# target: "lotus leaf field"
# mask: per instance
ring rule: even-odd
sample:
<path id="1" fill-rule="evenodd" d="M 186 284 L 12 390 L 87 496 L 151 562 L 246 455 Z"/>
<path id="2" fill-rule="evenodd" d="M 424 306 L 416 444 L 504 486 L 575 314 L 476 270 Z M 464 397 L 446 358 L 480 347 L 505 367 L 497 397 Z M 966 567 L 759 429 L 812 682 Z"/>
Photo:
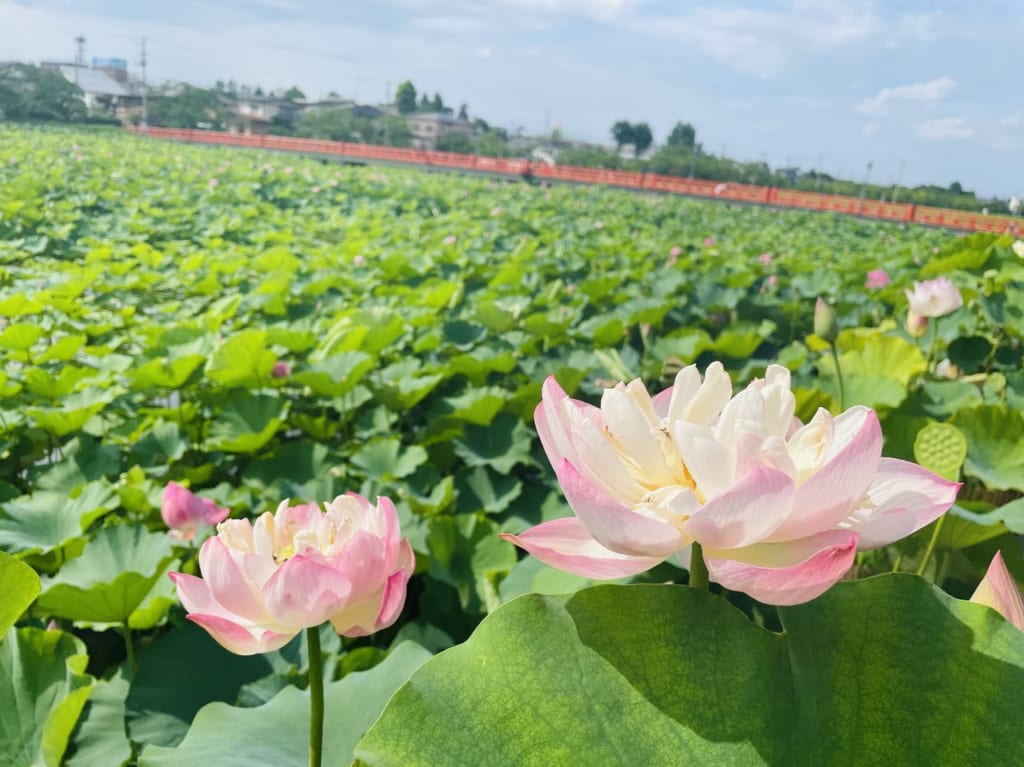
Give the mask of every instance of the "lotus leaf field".
<path id="1" fill-rule="evenodd" d="M 576 186 L 546 186 L 307 160 L 299 156 L 177 145 L 116 133 L 0 128 L 0 765 L 48 766 L 306 765 L 313 668 L 323 667 L 323 764 L 375 767 L 510 765 L 913 765 L 1024 764 L 1024 633 L 994 610 L 968 601 L 998 551 L 1018 583 L 1024 580 L 1024 261 L 1013 239 Z M 652 393 L 670 387 L 680 369 L 718 362 L 739 387 L 787 368 L 801 421 L 863 405 L 878 414 L 886 456 L 911 461 L 963 487 L 940 520 L 891 545 L 859 553 L 843 580 L 810 602 L 774 607 L 716 583 L 699 590 L 675 557 L 614 583 L 599 583 L 545 565 L 503 538 L 572 514 L 539 439 L 533 417 L 549 375 L 574 398 L 597 404 L 605 388 L 640 377 Z M 321 626 L 314 652 L 298 637 L 268 652 L 233 655 L 187 618 L 168 572 L 199 575 L 198 549 L 218 519 L 253 520 L 282 503 L 322 503 L 348 492 L 391 499 L 415 559 L 396 559 L 408 582 L 404 609 L 366 631 Z M 941 318 L 908 323 L 908 289 L 937 277 L 950 280 L 964 303 Z M 169 533 L 164 496 L 182 499 L 183 525 Z"/>

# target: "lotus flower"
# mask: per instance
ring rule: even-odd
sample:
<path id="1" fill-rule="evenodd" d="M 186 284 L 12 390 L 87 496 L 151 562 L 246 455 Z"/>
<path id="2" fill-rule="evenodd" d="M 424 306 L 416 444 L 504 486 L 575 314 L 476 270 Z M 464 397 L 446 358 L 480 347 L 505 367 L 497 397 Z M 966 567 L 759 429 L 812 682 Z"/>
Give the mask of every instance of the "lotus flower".
<path id="1" fill-rule="evenodd" d="M 944 316 L 960 308 L 963 304 L 962 296 L 954 283 L 947 278 L 940 277 L 933 280 L 922 282 L 915 282 L 913 290 L 905 290 L 911 311 L 922 317 L 931 318 L 936 318 Z"/>
<path id="2" fill-rule="evenodd" d="M 278 360 L 274 365 L 271 371 L 271 377 L 277 379 L 286 378 L 290 376 L 292 372 L 292 368 L 290 364 L 282 360 Z"/>
<path id="3" fill-rule="evenodd" d="M 816 335 L 830 343 L 834 342 L 839 334 L 835 308 L 826 302 L 819 296 L 816 301 L 813 319 L 814 331 Z"/>
<path id="4" fill-rule="evenodd" d="M 908 311 L 905 323 L 905 328 L 908 334 L 915 338 L 920 338 L 925 334 L 929 325 L 929 321 L 928 317 L 920 315 L 911 309 Z"/>
<path id="5" fill-rule="evenodd" d="M 711 579 L 728 589 L 746 592 L 762 602 L 780 605 L 798 604 L 822 594 L 850 568 L 856 552 L 885 545 L 921 528 L 950 508 L 959 486 L 906 461 L 881 458 L 882 435 L 875 411 L 857 406 L 835 417 L 821 408 L 806 426 L 794 417 L 795 402 L 788 370 L 776 365 L 736 395 L 720 363 L 711 364 L 702 380 L 694 365 L 679 371 L 673 386 L 652 398 L 639 380 L 604 391 L 599 408 L 569 398 L 552 377 L 545 382 L 535 419 L 540 439 L 575 516 L 546 522 L 519 535 L 503 536 L 551 566 L 593 579 L 613 579 L 637 574 L 674 555 L 685 566 L 693 542 L 700 542 Z"/>
<path id="6" fill-rule="evenodd" d="M 1024 632 L 1024 599 L 1015 581 L 1006 568 L 1001 552 L 997 552 L 993 558 L 985 575 L 969 601 L 985 605 L 995 610 L 1020 630 Z"/>
<path id="7" fill-rule="evenodd" d="M 176 540 L 193 540 L 201 525 L 214 526 L 226 519 L 231 509 L 219 507 L 211 500 L 199 497 L 183 486 L 171 480 L 166 486 L 162 500 L 161 511 L 162 518 L 169 529 L 169 535 Z"/>
<path id="8" fill-rule="evenodd" d="M 1024 259 L 1024 240 L 1017 240 L 1013 243 L 1012 248 L 1013 252 L 1015 253 L 1017 257 Z"/>
<path id="9" fill-rule="evenodd" d="M 252 525 L 249 520 L 230 520 L 218 525 L 218 534 L 204 542 L 198 557 L 203 579 L 177 572 L 170 574 L 189 619 L 203 627 L 217 642 L 233 653 L 246 655 L 269 652 L 281 647 L 303 630 L 330 621 L 337 632 L 351 637 L 368 635 L 394 623 L 405 601 L 406 585 L 414 567 L 414 556 L 407 539 L 401 539 L 397 513 L 390 499 L 379 497 L 376 506 L 356 493 L 337 497 L 323 511 L 318 504 L 291 506 L 282 501 L 275 513 L 266 512 Z"/>
<path id="10" fill-rule="evenodd" d="M 886 287 L 891 281 L 887 272 L 882 269 L 868 270 L 865 286 L 868 289 L 873 289 Z"/>

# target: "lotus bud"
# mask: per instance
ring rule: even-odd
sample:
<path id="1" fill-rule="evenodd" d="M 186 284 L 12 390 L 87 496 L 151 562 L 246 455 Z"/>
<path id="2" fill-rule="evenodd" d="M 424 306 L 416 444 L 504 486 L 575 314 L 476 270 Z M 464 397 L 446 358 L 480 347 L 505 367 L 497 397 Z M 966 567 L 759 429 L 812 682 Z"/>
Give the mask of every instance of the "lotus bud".
<path id="1" fill-rule="evenodd" d="M 830 343 L 834 343 L 839 333 L 839 329 L 836 320 L 836 313 L 834 307 L 829 304 L 820 297 L 816 300 L 814 315 L 814 331 L 817 336 Z"/>
<path id="2" fill-rule="evenodd" d="M 928 317 L 918 314 L 912 310 L 908 310 L 905 326 L 907 333 L 915 338 L 919 338 L 923 336 L 927 330 L 929 322 Z"/>

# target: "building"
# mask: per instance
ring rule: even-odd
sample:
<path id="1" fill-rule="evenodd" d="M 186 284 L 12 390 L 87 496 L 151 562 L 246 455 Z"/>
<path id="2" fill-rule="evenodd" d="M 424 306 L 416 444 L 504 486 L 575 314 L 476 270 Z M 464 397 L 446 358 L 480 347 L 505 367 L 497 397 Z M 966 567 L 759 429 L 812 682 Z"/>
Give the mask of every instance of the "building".
<path id="1" fill-rule="evenodd" d="M 472 136 L 473 130 L 472 124 L 466 120 L 459 120 L 442 113 L 414 113 L 405 115 L 406 121 L 412 135 L 412 145 L 414 149 L 435 150 L 440 138 L 455 135 L 461 135 L 468 138 Z"/>
<path id="2" fill-rule="evenodd" d="M 92 114 L 98 114 L 124 119 L 142 107 L 142 93 L 141 86 L 129 80 L 126 61 L 117 59 L 94 60 L 94 64 L 100 61 L 101 67 L 88 67 L 60 62 L 42 62 L 42 68 L 59 72 L 65 79 L 79 87 L 83 93 L 83 100 L 88 111 Z"/>
<path id="3" fill-rule="evenodd" d="M 268 133 L 270 126 L 276 123 L 293 123 L 303 111 L 303 107 L 294 101 L 275 96 L 240 96 L 234 101 L 233 114 L 227 121 L 229 131 L 249 135 L 262 135 Z"/>

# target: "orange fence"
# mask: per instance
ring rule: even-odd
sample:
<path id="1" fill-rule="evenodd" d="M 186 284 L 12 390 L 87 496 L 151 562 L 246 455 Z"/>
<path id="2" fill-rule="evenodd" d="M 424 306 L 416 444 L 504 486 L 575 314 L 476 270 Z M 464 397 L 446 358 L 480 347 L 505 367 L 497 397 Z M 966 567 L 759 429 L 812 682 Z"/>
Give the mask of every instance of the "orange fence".
<path id="1" fill-rule="evenodd" d="M 735 183 L 728 183 L 639 172 L 541 163 L 518 159 L 496 158 L 445 152 L 407 149 L 354 143 L 269 135 L 255 136 L 215 131 L 150 127 L 144 130 L 136 128 L 130 130 L 154 138 L 198 143 L 288 151 L 358 161 L 377 161 L 443 169 L 472 171 L 515 177 L 525 177 L 545 180 L 605 185 L 625 188 L 861 216 L 879 219 L 967 230 L 1002 233 L 1024 229 L 1024 223 L 1009 217 L 900 203 L 889 203 L 853 197 Z"/>

